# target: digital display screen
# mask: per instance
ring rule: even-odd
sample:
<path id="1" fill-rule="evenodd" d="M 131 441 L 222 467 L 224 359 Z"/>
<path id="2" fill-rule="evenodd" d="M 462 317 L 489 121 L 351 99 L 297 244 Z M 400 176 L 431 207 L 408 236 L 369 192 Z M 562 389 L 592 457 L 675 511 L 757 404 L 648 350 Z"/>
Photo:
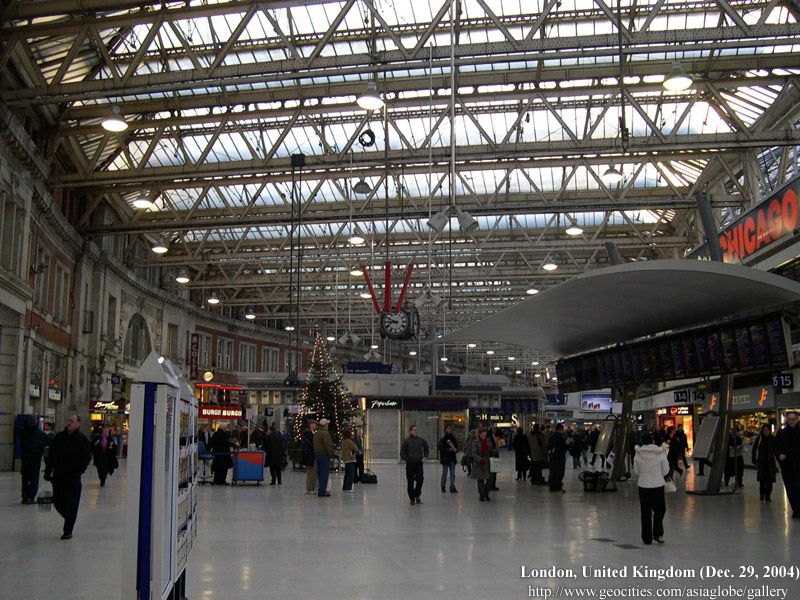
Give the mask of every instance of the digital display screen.
<path id="1" fill-rule="evenodd" d="M 745 370 L 753 369 L 755 364 L 752 345 L 749 334 L 748 328 L 745 326 L 740 326 L 735 328 L 736 349 L 739 360 L 739 368 Z"/>
<path id="2" fill-rule="evenodd" d="M 611 413 L 613 402 L 611 393 L 581 393 L 581 412 L 600 412 Z"/>
<path id="3" fill-rule="evenodd" d="M 755 367 L 766 367 L 771 364 L 771 360 L 767 336 L 765 323 L 754 323 L 749 328 L 749 332 L 752 345 L 753 360 Z"/>
<path id="4" fill-rule="evenodd" d="M 772 367 L 785 367 L 789 365 L 789 349 L 787 345 L 787 338 L 783 320 L 779 318 L 773 318 L 766 321 L 766 329 Z"/>
<path id="5" fill-rule="evenodd" d="M 562 393 L 622 385 L 628 383 L 646 383 L 726 373 L 743 373 L 761 370 L 786 368 L 791 365 L 791 356 L 788 344 L 788 329 L 781 315 L 770 315 L 761 317 L 658 338 L 633 345 L 622 346 L 562 360 L 558 362 L 559 388 Z"/>
<path id="6" fill-rule="evenodd" d="M 720 336 L 722 345 L 723 371 L 734 372 L 738 369 L 738 356 L 734 331 L 729 329 L 725 329 L 720 332 Z"/>
<path id="7" fill-rule="evenodd" d="M 703 335 L 695 334 L 692 338 L 695 351 L 695 357 L 698 375 L 709 375 L 712 371 L 708 345 L 707 340 Z"/>
<path id="8" fill-rule="evenodd" d="M 675 378 L 682 378 L 686 377 L 686 371 L 682 344 L 680 339 L 672 339 L 670 342 L 671 351 Z"/>

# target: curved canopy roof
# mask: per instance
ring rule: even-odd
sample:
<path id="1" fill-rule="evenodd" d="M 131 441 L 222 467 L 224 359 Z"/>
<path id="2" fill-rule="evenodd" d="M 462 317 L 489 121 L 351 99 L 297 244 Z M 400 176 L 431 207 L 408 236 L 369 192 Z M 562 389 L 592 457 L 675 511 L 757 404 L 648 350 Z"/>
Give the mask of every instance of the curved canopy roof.
<path id="1" fill-rule="evenodd" d="M 561 356 L 574 354 L 670 330 L 685 328 L 751 311 L 800 300 L 800 284 L 784 277 L 740 265 L 688 260 L 663 260 L 625 264 L 596 270 L 574 278 L 472 325 L 445 336 L 442 341 L 447 343 L 463 341 L 492 341 L 520 345 Z"/>

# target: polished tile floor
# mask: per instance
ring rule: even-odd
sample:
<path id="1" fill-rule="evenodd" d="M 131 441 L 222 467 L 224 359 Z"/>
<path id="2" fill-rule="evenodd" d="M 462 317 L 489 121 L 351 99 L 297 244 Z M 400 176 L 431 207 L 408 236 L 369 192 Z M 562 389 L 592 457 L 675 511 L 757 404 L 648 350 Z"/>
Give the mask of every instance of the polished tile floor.
<path id="1" fill-rule="evenodd" d="M 199 499 L 199 536 L 189 564 L 188 597 L 192 600 L 257 598 L 304 599 L 332 599 L 529 598 L 529 585 L 559 585 L 560 579 L 520 579 L 521 564 L 529 568 L 644 565 L 663 567 L 698 568 L 706 563 L 729 568 L 800 563 L 800 522 L 788 519 L 780 481 L 770 505 L 759 502 L 753 470 L 746 473 L 744 493 L 725 497 L 696 497 L 680 493 L 669 495 L 665 545 L 642 546 L 638 529 L 638 500 L 634 483 L 623 484 L 619 493 L 585 494 L 575 472 L 568 468 L 565 495 L 512 480 L 510 455 L 490 504 L 479 503 L 474 481 L 466 481 L 459 471 L 459 494 L 441 494 L 438 484 L 439 465 L 427 464 L 422 506 L 410 506 L 406 496 L 403 466 L 391 464 L 375 465 L 379 485 L 357 486 L 353 496 L 340 493 L 341 478 L 334 480 L 334 496 L 324 499 L 304 494 L 304 474 L 287 472 L 282 486 L 201 487 Z M 18 474 L 0 473 L 0 598 L 51 599 L 118 598 L 122 548 L 122 524 L 125 478 L 124 467 L 101 489 L 91 466 L 84 479 L 84 492 L 74 540 L 59 541 L 61 522 L 57 514 L 18 504 Z M 623 586 L 632 582 L 606 579 L 568 582 L 577 586 Z M 800 583 L 783 581 L 790 598 L 800 598 Z M 665 584 L 647 580 L 634 583 L 643 588 Z M 677 583 L 708 586 L 713 583 L 690 580 Z"/>

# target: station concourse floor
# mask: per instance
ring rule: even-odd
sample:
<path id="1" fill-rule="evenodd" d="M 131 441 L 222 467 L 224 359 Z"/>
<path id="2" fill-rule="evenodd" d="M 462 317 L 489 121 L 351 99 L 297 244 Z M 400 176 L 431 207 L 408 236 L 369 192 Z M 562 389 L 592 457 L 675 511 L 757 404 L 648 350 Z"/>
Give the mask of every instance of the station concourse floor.
<path id="1" fill-rule="evenodd" d="M 285 471 L 283 485 L 199 486 L 199 535 L 188 565 L 188 595 L 189 600 L 279 599 L 390 599 L 483 598 L 530 598 L 529 585 L 558 586 L 563 579 L 521 579 L 521 565 L 529 568 L 644 565 L 656 568 L 698 568 L 705 564 L 734 569 L 740 566 L 787 565 L 800 563 L 800 521 L 790 519 L 780 478 L 776 483 L 771 504 L 760 503 L 754 470 L 745 471 L 745 487 L 733 496 L 700 497 L 683 494 L 684 481 L 679 482 L 679 493 L 667 495 L 666 544 L 643 545 L 639 536 L 639 505 L 635 482 L 622 483 L 618 492 L 586 493 L 568 463 L 564 494 L 513 480 L 513 456 L 503 454 L 503 468 L 491 503 L 479 503 L 475 485 L 458 467 L 457 494 L 439 492 L 440 465 L 426 462 L 422 505 L 410 506 L 405 490 L 404 465 L 374 464 L 378 485 L 355 485 L 356 494 L 342 494 L 340 475 L 334 478 L 332 498 L 304 494 L 305 473 Z M 55 511 L 45 512 L 19 503 L 19 474 L 0 473 L 0 598 L 23 598 L 27 600 L 120 598 L 125 461 L 122 467 L 101 489 L 92 465 L 84 476 L 83 497 L 73 540 L 59 541 L 62 521 Z M 651 590 L 669 584 L 651 580 L 594 579 L 566 582 L 577 587 L 628 586 Z M 789 589 L 788 598 L 800 598 L 800 582 L 779 579 L 769 583 Z M 720 583 L 682 580 L 679 585 L 711 586 Z"/>

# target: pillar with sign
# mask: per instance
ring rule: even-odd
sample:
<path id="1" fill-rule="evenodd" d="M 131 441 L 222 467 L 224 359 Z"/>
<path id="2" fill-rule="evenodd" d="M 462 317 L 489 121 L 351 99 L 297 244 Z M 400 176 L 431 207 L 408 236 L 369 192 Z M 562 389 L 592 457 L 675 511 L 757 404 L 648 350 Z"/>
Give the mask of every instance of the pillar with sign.
<path id="1" fill-rule="evenodd" d="M 197 405 L 195 397 L 172 364 L 153 352 L 147 358 L 132 381 L 128 465 L 128 483 L 125 513 L 122 590 L 122 600 L 176 600 L 184 597 L 186 564 L 196 535 L 196 506 L 195 483 L 197 472 L 197 453 L 195 440 Z"/>

